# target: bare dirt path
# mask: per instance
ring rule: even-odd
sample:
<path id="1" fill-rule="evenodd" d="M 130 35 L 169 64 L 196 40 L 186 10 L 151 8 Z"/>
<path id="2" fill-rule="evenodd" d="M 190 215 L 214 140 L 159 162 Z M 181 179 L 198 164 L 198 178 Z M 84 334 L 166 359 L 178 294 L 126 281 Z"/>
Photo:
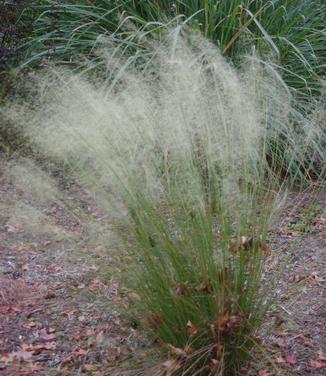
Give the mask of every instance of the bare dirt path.
<path id="1" fill-rule="evenodd" d="M 39 207 L 37 215 L 33 210 L 34 204 L 31 197 L 13 185 L 4 173 L 1 177 L 0 245 L 0 375 L 18 376 L 23 375 L 92 375 L 97 376 L 112 375 L 110 367 L 131 354 L 137 347 L 142 346 L 141 340 L 130 321 L 122 318 L 120 313 L 127 305 L 121 289 L 108 267 L 113 261 L 104 248 L 107 220 L 98 211 L 90 199 L 76 186 L 71 186 L 66 189 L 66 194 L 70 202 L 70 212 L 61 206 L 60 202 L 48 202 Z M 73 210 L 80 214 L 81 220 L 76 220 Z"/>
<path id="2" fill-rule="evenodd" d="M 114 374 L 115 365 L 144 348 L 149 343 L 137 331 L 136 322 L 120 313 L 129 309 L 123 286 L 118 285 L 113 270 L 106 267 L 115 262 L 111 253 L 106 249 L 109 221 L 86 195 L 75 184 L 66 184 L 65 192 L 70 204 L 69 212 L 57 201 L 48 201 L 37 208 L 41 216 L 31 212 L 33 198 L 15 186 L 4 172 L 0 178 L 0 375 L 20 376 L 24 375 L 57 376 L 88 375 L 101 376 Z M 325 328 L 325 240 L 326 219 L 325 215 L 326 199 L 325 195 L 313 204 L 311 195 L 305 194 L 302 198 L 301 209 L 292 210 L 295 196 L 290 200 L 281 225 L 271 235 L 271 255 L 267 262 L 265 278 L 272 278 L 282 261 L 285 266 L 277 281 L 275 292 L 276 302 L 267 320 L 271 327 L 271 334 L 261 339 L 266 358 L 254 373 L 260 376 L 275 375 L 323 375 L 326 367 Z"/>
<path id="3" fill-rule="evenodd" d="M 266 278 L 272 280 L 275 272 L 274 307 L 266 320 L 270 325 L 271 335 L 264 340 L 264 344 L 271 362 L 272 373 L 291 375 L 309 375 L 314 376 L 326 374 L 326 306 L 325 302 L 326 290 L 326 196 L 324 192 L 317 197 L 309 192 L 302 194 L 293 194 L 288 201 L 288 205 L 284 212 L 283 219 L 271 235 L 272 241 L 270 245 L 272 253 L 266 267 Z M 278 265 L 283 263 L 281 273 L 277 272 Z"/>

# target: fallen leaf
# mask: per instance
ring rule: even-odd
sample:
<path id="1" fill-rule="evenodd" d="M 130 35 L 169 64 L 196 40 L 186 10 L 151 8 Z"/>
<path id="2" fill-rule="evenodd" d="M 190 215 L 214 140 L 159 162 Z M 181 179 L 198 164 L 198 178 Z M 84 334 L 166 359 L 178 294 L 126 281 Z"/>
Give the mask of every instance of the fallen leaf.
<path id="1" fill-rule="evenodd" d="M 311 278 L 313 281 L 320 282 L 324 282 L 325 280 L 326 279 L 320 276 L 320 271 L 315 271 L 311 273 Z"/>
<path id="2" fill-rule="evenodd" d="M 94 365 L 90 364 L 84 364 L 83 367 L 86 371 L 93 371 L 95 367 Z"/>
<path id="3" fill-rule="evenodd" d="M 277 362 L 275 363 L 281 364 L 285 364 L 286 362 L 287 361 L 283 358 L 285 357 L 279 356 L 277 357 L 276 357 L 275 361 Z"/>
<path id="4" fill-rule="evenodd" d="M 88 290 L 92 291 L 93 292 L 94 292 L 101 289 L 105 289 L 106 287 L 106 286 L 103 282 L 96 278 L 95 278 L 88 287 Z"/>
<path id="5" fill-rule="evenodd" d="M 246 250 L 252 247 L 253 243 L 253 237 L 249 236 L 241 236 L 240 238 L 240 242 L 241 246 L 245 248 Z"/>
<path id="6" fill-rule="evenodd" d="M 47 350 L 52 350 L 56 348 L 56 346 L 55 342 L 52 342 L 48 343 L 35 345 L 23 344 L 22 346 L 22 350 L 27 352 L 31 352 L 33 355 L 37 355 L 41 353 L 42 351 Z"/>
<path id="7" fill-rule="evenodd" d="M 73 319 L 75 315 L 76 310 L 72 310 L 64 313 L 68 316 L 68 319 L 69 321 Z"/>
<path id="8" fill-rule="evenodd" d="M 169 344 L 168 343 L 168 348 L 169 348 L 172 354 L 182 357 L 186 357 L 187 355 L 186 351 L 180 348 L 174 347 L 173 345 Z"/>
<path id="9" fill-rule="evenodd" d="M 89 327 L 86 329 L 86 334 L 88 337 L 94 335 L 95 334 L 95 330 L 93 328 Z"/>
<path id="10" fill-rule="evenodd" d="M 282 348 L 282 349 L 286 348 L 287 344 L 286 346 L 286 343 L 284 339 L 280 339 L 277 343 L 278 347 Z"/>
<path id="11" fill-rule="evenodd" d="M 6 224 L 8 225 L 5 225 L 5 228 L 8 233 L 15 233 L 19 231 L 18 228 L 15 227 L 11 225 Z"/>
<path id="12" fill-rule="evenodd" d="M 19 307 L 15 306 L 0 306 L 0 314 L 18 313 L 22 310 Z"/>
<path id="13" fill-rule="evenodd" d="M 285 321 L 280 315 L 276 315 L 275 318 L 275 325 L 278 327 L 280 327 Z"/>
<path id="14" fill-rule="evenodd" d="M 49 291 L 42 297 L 45 299 L 51 299 L 56 298 L 56 294 L 54 292 L 50 291 Z"/>
<path id="15" fill-rule="evenodd" d="M 29 265 L 27 264 L 18 264 L 17 267 L 23 271 L 28 271 L 29 269 Z"/>
<path id="16" fill-rule="evenodd" d="M 155 314 L 148 316 L 145 320 L 145 324 L 151 328 L 154 329 L 159 325 L 161 324 L 161 319 L 159 315 L 153 315 Z"/>
<path id="17" fill-rule="evenodd" d="M 222 357 L 222 353 L 223 347 L 220 343 L 216 343 L 214 346 L 215 350 L 215 355 L 217 360 L 220 360 Z"/>
<path id="18" fill-rule="evenodd" d="M 325 360 L 326 362 L 326 358 L 325 354 L 324 354 L 322 349 L 320 349 L 317 351 L 318 359 L 321 360 Z"/>
<path id="19" fill-rule="evenodd" d="M 213 287 L 211 283 L 201 283 L 200 286 L 200 288 L 204 293 L 209 294 L 213 291 Z"/>
<path id="20" fill-rule="evenodd" d="M 198 332 L 198 328 L 189 320 L 187 323 L 187 327 L 188 333 L 190 336 L 193 336 L 197 334 Z"/>
<path id="21" fill-rule="evenodd" d="M 77 341 L 79 341 L 85 338 L 85 335 L 83 334 L 73 334 L 72 337 Z"/>
<path id="22" fill-rule="evenodd" d="M 117 295 L 112 295 L 112 301 L 117 302 L 118 302 L 122 301 L 122 297 Z"/>
<path id="23" fill-rule="evenodd" d="M 165 375 L 168 376 L 172 376 L 181 366 L 179 362 L 175 359 L 170 359 L 166 361 L 162 364 L 162 366 L 165 370 Z"/>
<path id="24" fill-rule="evenodd" d="M 258 376 L 270 376 L 271 374 L 267 371 L 264 369 L 260 369 L 258 373 Z"/>
<path id="25" fill-rule="evenodd" d="M 10 313 L 10 307 L 8 306 L 0 306 L 0 314 L 5 314 Z"/>
<path id="26" fill-rule="evenodd" d="M 267 244 L 268 243 L 263 243 L 261 246 L 262 253 L 263 253 L 265 257 L 268 257 L 270 253 L 269 248 Z"/>
<path id="27" fill-rule="evenodd" d="M 11 354 L 18 360 L 22 361 L 26 361 L 31 359 L 33 354 L 32 353 L 32 352 L 21 350 L 14 352 Z"/>
<path id="28" fill-rule="evenodd" d="M 99 271 L 99 267 L 95 266 L 97 265 L 92 265 L 89 269 L 95 272 Z"/>
<path id="29" fill-rule="evenodd" d="M 237 252 L 241 249 L 248 250 L 253 247 L 253 237 L 249 236 L 241 236 L 239 240 L 235 239 L 231 239 L 230 244 L 230 250 L 233 252 Z"/>
<path id="30" fill-rule="evenodd" d="M 304 339 L 304 341 L 303 345 L 306 347 L 313 347 L 313 342 L 309 339 Z"/>
<path id="31" fill-rule="evenodd" d="M 313 368 L 318 369 L 325 368 L 326 366 L 326 360 L 320 359 L 316 360 L 310 360 L 309 365 Z"/>
<path id="32" fill-rule="evenodd" d="M 6 366 L 9 362 L 10 364 L 14 359 L 14 357 L 12 353 L 2 353 L 0 356 L 0 362 L 5 364 Z"/>
<path id="33" fill-rule="evenodd" d="M 23 325 L 23 327 L 28 329 L 31 328 L 35 327 L 37 324 L 36 322 L 32 321 L 30 322 L 29 322 Z"/>
<path id="34" fill-rule="evenodd" d="M 215 372 L 218 371 L 220 368 L 220 361 L 217 361 L 219 360 L 213 358 L 212 360 L 211 358 L 211 362 L 209 366 L 210 371 L 217 373 Z"/>
<path id="35" fill-rule="evenodd" d="M 302 275 L 301 277 L 300 274 L 296 273 L 295 273 L 292 278 L 292 281 L 296 283 L 297 283 L 303 279 Z"/>
<path id="36" fill-rule="evenodd" d="M 296 355 L 295 354 L 291 354 L 291 355 L 286 356 L 286 361 L 289 365 L 293 366 L 296 365 L 297 361 Z"/>
<path id="37" fill-rule="evenodd" d="M 39 333 L 39 337 L 45 342 L 50 342 L 55 340 L 56 338 L 57 337 L 53 334 L 49 334 L 47 330 L 44 328 L 42 329 L 41 329 Z"/>
<path id="38" fill-rule="evenodd" d="M 183 296 L 189 295 L 190 290 L 189 289 L 184 283 L 182 283 L 177 287 L 176 291 L 176 295 L 180 297 Z"/>
<path id="39" fill-rule="evenodd" d="M 48 270 L 50 272 L 56 273 L 61 271 L 63 269 L 57 265 L 52 264 L 52 266 L 51 264 Z"/>
<path id="40" fill-rule="evenodd" d="M 97 344 L 102 344 L 104 340 L 104 335 L 103 331 L 100 331 L 96 336 L 96 340 Z"/>
<path id="41" fill-rule="evenodd" d="M 77 349 L 79 350 L 75 350 L 73 353 L 74 355 L 81 356 L 86 355 L 88 352 L 88 350 L 82 349 Z"/>

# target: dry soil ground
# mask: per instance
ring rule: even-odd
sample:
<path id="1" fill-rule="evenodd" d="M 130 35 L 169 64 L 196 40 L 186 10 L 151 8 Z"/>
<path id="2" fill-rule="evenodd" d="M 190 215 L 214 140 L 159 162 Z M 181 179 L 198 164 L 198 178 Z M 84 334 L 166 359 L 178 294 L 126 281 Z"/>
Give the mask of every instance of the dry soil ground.
<path id="1" fill-rule="evenodd" d="M 16 186 L 3 172 L 0 177 L 0 375 L 17 376 L 88 375 L 101 376 L 118 374 L 118 364 L 126 359 L 135 364 L 146 357 L 149 341 L 138 330 L 137 320 L 128 315 L 128 302 L 125 289 L 116 282 L 115 275 L 120 271 L 113 267 L 119 256 L 114 256 L 107 247 L 110 221 L 77 185 L 65 182 L 63 186 L 69 205 L 69 210 L 59 201 L 49 201 L 39 206 L 37 215 L 32 209 L 34 198 Z M 310 193 L 292 195 L 284 212 L 283 219 L 271 234 L 270 248 L 271 254 L 266 263 L 265 280 L 276 279 L 274 288 L 275 304 L 265 322 L 270 331 L 268 335 L 262 332 L 262 351 L 257 354 L 256 370 L 248 373 L 255 375 L 322 375 L 325 370 L 325 307 L 324 303 L 325 285 L 325 232 L 326 226 L 325 209 L 326 197 L 322 194 L 316 203 Z M 300 200 L 299 207 L 293 205 Z"/>

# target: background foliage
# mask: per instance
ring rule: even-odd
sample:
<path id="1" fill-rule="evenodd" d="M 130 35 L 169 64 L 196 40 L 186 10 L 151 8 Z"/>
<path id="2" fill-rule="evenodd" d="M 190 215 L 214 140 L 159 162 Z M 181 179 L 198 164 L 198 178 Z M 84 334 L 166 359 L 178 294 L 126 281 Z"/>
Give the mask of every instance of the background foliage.
<path id="1" fill-rule="evenodd" d="M 144 48 L 141 36 L 146 33 L 157 37 L 163 25 L 173 19 L 177 23 L 186 22 L 218 45 L 223 54 L 238 64 L 241 56 L 255 48 L 262 57 L 271 58 L 280 69 L 286 82 L 292 87 L 307 95 L 319 93 L 320 89 L 318 79 L 322 75 L 326 63 L 323 44 L 325 36 L 325 20 L 326 4 L 321 0 L 221 0 L 162 1 L 152 0 L 85 0 L 64 1 L 50 0 L 40 0 L 32 3 L 31 9 L 38 14 L 35 19 L 33 32 L 24 47 L 28 50 L 23 66 L 50 56 L 63 63 L 81 62 L 85 56 L 98 61 L 97 49 L 105 37 L 109 37 L 111 44 L 122 43 L 133 50 Z"/>

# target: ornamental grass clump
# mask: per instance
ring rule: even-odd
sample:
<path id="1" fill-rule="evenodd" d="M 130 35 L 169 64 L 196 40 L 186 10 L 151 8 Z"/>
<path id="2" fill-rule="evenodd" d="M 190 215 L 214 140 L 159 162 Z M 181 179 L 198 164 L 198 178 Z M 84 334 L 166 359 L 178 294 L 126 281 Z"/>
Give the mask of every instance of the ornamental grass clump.
<path id="1" fill-rule="evenodd" d="M 276 72 L 267 71 L 252 58 L 239 74 L 223 59 L 217 49 L 204 39 L 190 33 L 183 37 L 181 29 L 175 29 L 155 50 L 154 55 L 141 73 L 135 69 L 138 59 L 108 58 L 108 80 L 93 85 L 81 77 L 63 71 L 50 73 L 41 93 L 42 103 L 28 115 L 23 109 L 15 113 L 16 121 L 23 115 L 23 125 L 35 149 L 54 160 L 63 161 L 78 180 L 94 197 L 115 221 L 115 229 L 121 236 L 126 252 L 124 263 L 128 263 L 128 273 L 121 276 L 136 293 L 135 311 L 170 356 L 162 365 L 162 373 L 181 375 L 236 375 L 248 359 L 251 349 L 256 342 L 255 334 L 268 307 L 268 301 L 261 285 L 262 266 L 267 253 L 266 235 L 270 220 L 277 210 L 285 183 L 280 183 L 277 164 L 265 157 L 269 138 L 278 132 L 292 129 L 291 97 Z"/>

